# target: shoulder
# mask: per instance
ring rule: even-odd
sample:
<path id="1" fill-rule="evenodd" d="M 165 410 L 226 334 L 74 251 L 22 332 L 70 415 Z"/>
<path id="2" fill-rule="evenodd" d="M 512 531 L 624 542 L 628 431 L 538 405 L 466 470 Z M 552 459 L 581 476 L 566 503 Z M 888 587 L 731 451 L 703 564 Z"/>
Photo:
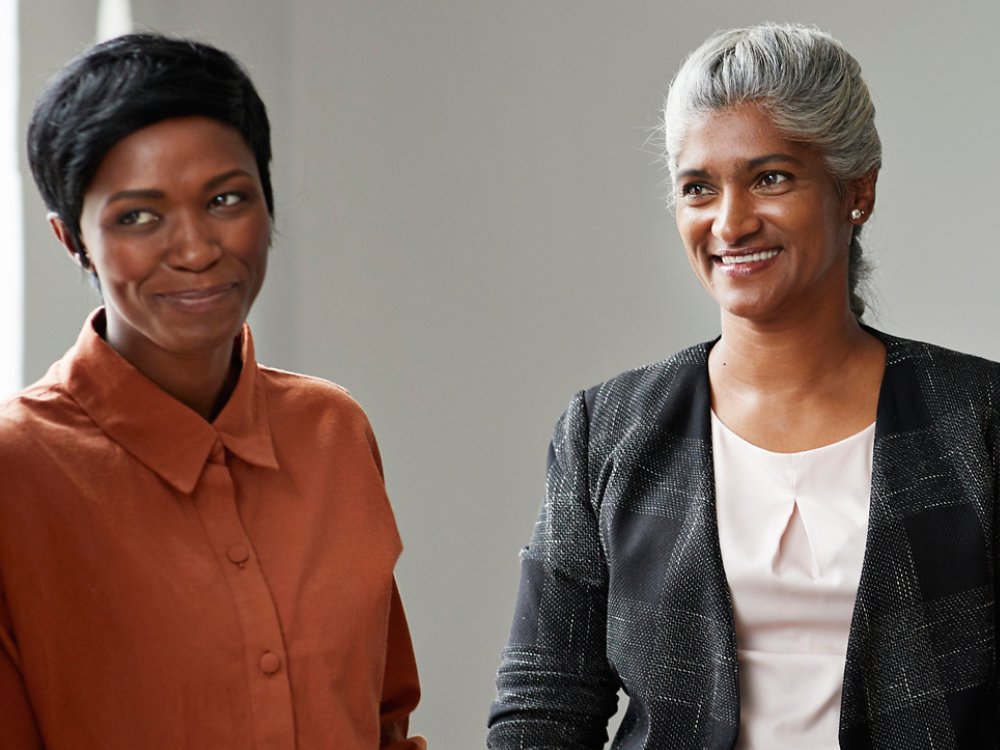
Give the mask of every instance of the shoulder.
<path id="1" fill-rule="evenodd" d="M 670 413 L 689 410 L 708 391 L 707 358 L 713 342 L 704 342 L 680 351 L 661 361 L 623 372 L 582 392 L 581 399 L 593 425 L 605 428 L 622 427 L 635 422 L 649 422 Z"/>
<path id="2" fill-rule="evenodd" d="M 271 367 L 257 365 L 260 382 L 266 393 L 268 411 L 273 421 L 293 423 L 302 431 L 308 431 L 311 424 L 317 429 L 325 431 L 333 430 L 341 434 L 346 432 L 370 435 L 371 430 L 367 416 L 363 409 L 346 388 L 322 378 L 290 372 Z"/>
<path id="3" fill-rule="evenodd" d="M 56 377 L 54 365 L 50 372 L 37 382 L 0 401 L 0 445 L 5 450 L 16 447 L 28 437 L 38 435 L 47 431 L 56 432 L 72 429 L 79 422 L 90 422 L 84 411 L 79 407 Z"/>
<path id="4" fill-rule="evenodd" d="M 983 372 L 1000 371 L 1000 363 L 975 355 L 961 352 L 931 343 L 892 335 L 869 327 L 867 330 L 885 343 L 887 348 L 887 360 L 890 365 L 903 360 L 909 360 L 916 364 L 934 367 L 957 367 L 983 371 Z"/>
<path id="5" fill-rule="evenodd" d="M 871 333 L 881 339 L 887 347 L 886 368 L 879 399 L 878 421 L 881 425 L 877 433 L 883 437 L 909 434 L 912 438 L 942 440 L 953 447 L 971 440 L 978 442 L 981 435 L 996 435 L 1000 427 L 1000 363 L 933 344 L 892 336 L 869 329 Z"/>
<path id="6" fill-rule="evenodd" d="M 887 348 L 887 376 L 898 377 L 895 371 L 907 373 L 916 378 L 922 390 L 942 394 L 969 394 L 978 393 L 984 395 L 1000 392 L 1000 363 L 978 356 L 964 353 L 930 343 L 892 336 L 872 329 L 871 332 L 883 341 Z"/>
<path id="7" fill-rule="evenodd" d="M 288 371 L 273 367 L 258 364 L 257 369 L 270 394 L 279 397 L 288 397 L 297 401 L 356 405 L 348 390 L 342 386 L 322 378 Z"/>
<path id="8" fill-rule="evenodd" d="M 76 464 L 86 462 L 91 441 L 86 438 L 99 433 L 97 426 L 50 371 L 49 375 L 6 399 L 0 405 L 0 476 L 4 476 L 4 492 L 0 493 L 5 501 L 18 495 L 22 488 L 32 486 L 40 477 L 52 477 L 68 462 Z"/>
<path id="9" fill-rule="evenodd" d="M 707 367 L 708 353 L 714 342 L 706 342 L 684 349 L 661 361 L 625 371 L 609 379 L 576 393 L 557 424 L 554 436 L 555 444 L 570 441 L 589 444 L 591 450 L 602 446 L 606 450 L 613 450 L 613 446 L 638 440 L 645 441 L 665 431 L 681 436 L 703 437 L 704 420 L 698 418 L 702 411 L 708 409 L 710 401 Z"/>
<path id="10" fill-rule="evenodd" d="M 643 366 L 624 371 L 588 389 L 587 393 L 608 392 L 644 392 L 651 389 L 656 390 L 670 386 L 681 372 L 690 368 L 699 369 L 707 365 L 708 352 L 715 341 L 700 343 L 682 350 L 662 360 Z"/>

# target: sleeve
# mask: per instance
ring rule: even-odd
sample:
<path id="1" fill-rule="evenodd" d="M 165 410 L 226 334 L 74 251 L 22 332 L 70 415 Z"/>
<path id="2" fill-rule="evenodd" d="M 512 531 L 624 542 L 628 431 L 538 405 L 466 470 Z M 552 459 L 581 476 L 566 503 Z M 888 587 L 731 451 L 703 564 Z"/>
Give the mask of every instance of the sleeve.
<path id="1" fill-rule="evenodd" d="M 994 387 L 991 412 L 991 424 L 988 432 L 989 446 L 993 465 L 992 488 L 992 532 L 991 537 L 993 561 L 993 569 L 992 574 L 994 594 L 993 604 L 994 632 L 994 664 L 1000 655 L 1000 387 Z M 994 691 L 992 716 L 1000 727 L 1000 691 Z"/>
<path id="2" fill-rule="evenodd" d="M 495 750 L 558 749 L 586 750 L 603 748 L 607 739 L 607 721 L 615 710 L 620 682 L 607 660 L 606 627 L 608 603 L 608 572 L 598 533 L 598 517 L 590 498 L 588 472 L 589 425 L 583 392 L 577 395 L 556 425 L 549 453 L 545 499 L 529 546 L 522 552 L 520 584 L 512 627 L 497 676 L 498 694 L 490 712 L 487 746 Z"/>
<path id="3" fill-rule="evenodd" d="M 387 636 L 386 663 L 380 710 L 381 733 L 380 748 L 387 750 L 426 750 L 426 741 L 420 736 L 407 737 L 409 717 L 419 702 L 420 692 L 417 670 L 409 631 L 397 586 L 393 581 Z"/>
<path id="4" fill-rule="evenodd" d="M 41 750 L 43 745 L 32 708 L 29 701 L 19 666 L 19 658 L 3 592 L 0 590 L 0 747 L 12 750 Z"/>

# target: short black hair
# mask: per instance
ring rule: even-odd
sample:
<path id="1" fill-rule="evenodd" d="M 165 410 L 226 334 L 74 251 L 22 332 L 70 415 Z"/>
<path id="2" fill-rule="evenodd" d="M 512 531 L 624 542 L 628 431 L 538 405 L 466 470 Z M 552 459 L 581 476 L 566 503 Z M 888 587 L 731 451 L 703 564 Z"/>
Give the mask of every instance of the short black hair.
<path id="1" fill-rule="evenodd" d="M 37 186 L 48 209 L 56 213 L 68 227 L 77 250 L 81 252 L 80 224 L 83 196 L 104 157 L 115 144 L 137 130 L 169 118 L 206 115 L 238 130 L 254 154 L 269 214 L 275 213 L 269 166 L 271 158 L 270 127 L 266 109 L 245 69 L 234 57 L 214 47 L 194 40 L 149 33 L 122 35 L 92 47 L 60 69 L 36 101 L 27 134 L 28 161 Z"/>

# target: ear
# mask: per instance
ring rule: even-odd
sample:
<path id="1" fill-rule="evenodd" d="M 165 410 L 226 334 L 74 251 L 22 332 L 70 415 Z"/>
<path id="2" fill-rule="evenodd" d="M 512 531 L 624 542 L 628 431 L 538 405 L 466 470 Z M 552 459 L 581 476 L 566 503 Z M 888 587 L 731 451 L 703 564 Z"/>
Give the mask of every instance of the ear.
<path id="1" fill-rule="evenodd" d="M 57 238 L 67 251 L 75 263 L 85 270 L 91 270 L 90 266 L 89 259 L 84 248 L 78 245 L 72 233 L 66 224 L 56 212 L 48 212 L 47 217 L 49 224 Z"/>
<path id="2" fill-rule="evenodd" d="M 875 168 L 861 177 L 850 182 L 848 186 L 848 210 L 858 209 L 862 212 L 861 217 L 853 223 L 861 224 L 868 220 L 874 209 L 876 193 L 876 186 L 879 170 Z"/>

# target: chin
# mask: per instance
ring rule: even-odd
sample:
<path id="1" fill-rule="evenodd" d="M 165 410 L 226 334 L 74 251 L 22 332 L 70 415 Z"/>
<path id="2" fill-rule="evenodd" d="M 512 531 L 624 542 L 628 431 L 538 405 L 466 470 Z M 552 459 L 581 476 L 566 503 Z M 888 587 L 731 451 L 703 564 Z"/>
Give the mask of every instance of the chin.
<path id="1" fill-rule="evenodd" d="M 206 326 L 194 326 L 165 337 L 164 348 L 179 354 L 192 354 L 214 350 L 230 344 L 240 334 L 243 320 L 233 324 Z"/>
<path id="2" fill-rule="evenodd" d="M 750 320 L 767 319 L 778 314 L 780 307 L 772 300 L 755 296 L 751 298 L 741 295 L 724 295 L 715 299 L 723 313 L 732 317 Z"/>

